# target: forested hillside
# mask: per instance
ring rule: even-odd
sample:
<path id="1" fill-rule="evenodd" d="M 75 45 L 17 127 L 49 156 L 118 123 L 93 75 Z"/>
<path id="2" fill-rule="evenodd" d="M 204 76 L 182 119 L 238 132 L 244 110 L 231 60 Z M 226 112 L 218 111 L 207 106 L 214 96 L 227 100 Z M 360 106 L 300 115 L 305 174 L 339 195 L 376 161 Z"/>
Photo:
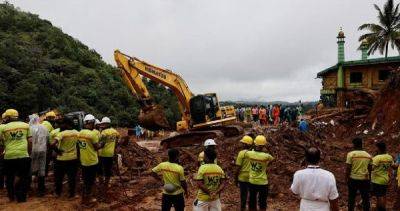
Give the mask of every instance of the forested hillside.
<path id="1" fill-rule="evenodd" d="M 63 112 L 77 111 L 81 110 L 99 116 L 107 115 L 120 125 L 131 126 L 136 123 L 139 108 L 134 96 L 132 96 L 120 78 L 118 69 L 103 62 L 101 56 L 92 49 L 90 49 L 79 41 L 64 33 L 58 28 L 53 26 L 49 21 L 40 19 L 37 15 L 19 11 L 10 4 L 0 4 L 0 111 L 10 108 L 17 108 L 23 116 L 55 107 Z M 166 89 L 148 81 L 150 91 L 153 93 L 155 100 L 165 107 L 168 120 L 172 123 L 180 117 L 175 96 Z"/>

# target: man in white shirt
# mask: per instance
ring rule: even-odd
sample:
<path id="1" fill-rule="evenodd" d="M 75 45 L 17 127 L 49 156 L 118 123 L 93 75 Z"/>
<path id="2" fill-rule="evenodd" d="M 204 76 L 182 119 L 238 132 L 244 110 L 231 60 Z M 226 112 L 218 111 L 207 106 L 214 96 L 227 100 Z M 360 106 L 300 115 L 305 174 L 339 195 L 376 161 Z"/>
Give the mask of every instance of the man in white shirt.
<path id="1" fill-rule="evenodd" d="M 337 190 L 336 183 L 334 175 L 330 172 L 322 169 L 318 166 L 320 159 L 320 151 L 316 148 L 313 147 L 306 150 L 306 160 L 308 164 L 307 168 L 302 170 L 297 171 L 294 175 L 293 182 L 291 189 L 293 193 L 297 195 L 301 198 L 300 207 L 300 211 L 338 211 L 338 197 L 339 195 Z"/>

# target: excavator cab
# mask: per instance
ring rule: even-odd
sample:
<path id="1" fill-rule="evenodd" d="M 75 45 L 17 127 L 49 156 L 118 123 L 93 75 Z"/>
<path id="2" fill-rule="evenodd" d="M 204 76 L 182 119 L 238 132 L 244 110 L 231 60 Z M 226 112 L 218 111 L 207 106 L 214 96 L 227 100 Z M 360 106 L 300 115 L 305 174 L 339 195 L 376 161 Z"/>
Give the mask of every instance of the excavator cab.
<path id="1" fill-rule="evenodd" d="M 211 121 L 216 120 L 221 118 L 220 111 L 219 103 L 217 97 L 215 93 L 210 93 L 212 94 L 197 95 L 191 98 L 190 101 L 190 111 L 193 124 L 197 124 L 204 123 Z"/>

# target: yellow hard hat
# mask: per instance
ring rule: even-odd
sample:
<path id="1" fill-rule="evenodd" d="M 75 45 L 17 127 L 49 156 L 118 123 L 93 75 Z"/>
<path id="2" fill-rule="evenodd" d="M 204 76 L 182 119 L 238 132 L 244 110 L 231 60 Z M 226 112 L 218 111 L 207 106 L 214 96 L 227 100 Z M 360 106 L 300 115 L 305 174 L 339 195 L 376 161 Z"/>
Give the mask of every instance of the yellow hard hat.
<path id="1" fill-rule="evenodd" d="M 262 135 L 258 135 L 254 140 L 254 144 L 257 146 L 263 146 L 267 144 L 267 142 L 266 137 Z"/>
<path id="2" fill-rule="evenodd" d="M 56 117 L 56 115 L 54 111 L 51 111 L 46 113 L 46 117 Z"/>
<path id="3" fill-rule="evenodd" d="M 1 114 L 3 115 L 1 116 L 3 120 L 4 119 L 6 118 L 6 113 L 5 112 Z"/>
<path id="4" fill-rule="evenodd" d="M 18 117 L 19 115 L 18 111 L 14 109 L 7 109 L 5 112 L 5 117 Z"/>
<path id="5" fill-rule="evenodd" d="M 246 136 L 242 136 L 244 137 L 239 141 L 242 143 L 244 143 L 248 145 L 252 145 L 253 143 L 253 138 L 247 135 Z"/>

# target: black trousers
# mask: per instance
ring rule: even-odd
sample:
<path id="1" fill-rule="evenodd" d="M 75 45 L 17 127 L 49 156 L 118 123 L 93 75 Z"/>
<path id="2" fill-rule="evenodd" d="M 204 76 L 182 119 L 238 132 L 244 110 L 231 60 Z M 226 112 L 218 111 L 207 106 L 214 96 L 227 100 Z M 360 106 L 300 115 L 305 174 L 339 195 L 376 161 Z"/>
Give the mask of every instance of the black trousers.
<path id="1" fill-rule="evenodd" d="M 241 210 L 245 210 L 246 208 L 248 195 L 249 189 L 249 183 L 247 182 L 241 182 L 239 181 L 240 192 L 241 206 Z"/>
<path id="2" fill-rule="evenodd" d="M 81 166 L 82 170 L 83 184 L 84 185 L 83 192 L 86 195 L 91 195 L 92 191 L 92 188 L 95 183 L 96 175 L 96 173 L 98 169 L 98 165 L 96 164 L 97 165 L 87 166 Z"/>
<path id="3" fill-rule="evenodd" d="M 112 176 L 113 158 L 114 157 L 99 157 L 98 172 L 98 174 L 107 178 L 110 178 Z"/>
<path id="4" fill-rule="evenodd" d="M 0 189 L 3 189 L 5 186 L 5 179 L 4 181 L 5 177 L 4 164 L 4 159 L 2 158 L 0 158 Z"/>
<path id="5" fill-rule="evenodd" d="M 269 185 L 259 185 L 249 184 L 249 196 L 250 194 L 249 201 L 249 209 L 252 210 L 256 210 L 257 208 L 257 197 L 258 199 L 258 203 L 259 209 L 266 209 L 267 207 L 268 186 Z"/>
<path id="6" fill-rule="evenodd" d="M 55 160 L 55 167 L 54 171 L 55 179 L 55 191 L 57 195 L 61 195 L 62 191 L 63 185 L 64 176 L 67 175 L 68 181 L 69 192 L 69 196 L 71 197 L 75 195 L 76 183 L 77 172 L 78 166 L 78 160 L 77 159 L 73 160 L 65 161 Z"/>
<path id="7" fill-rule="evenodd" d="M 184 197 L 183 193 L 176 195 L 171 195 L 163 194 L 162 197 L 162 211 L 170 211 L 172 207 L 172 205 L 175 209 L 175 211 L 184 211 L 185 204 Z"/>
<path id="8" fill-rule="evenodd" d="M 26 201 L 28 188 L 29 184 L 29 180 L 31 165 L 31 160 L 28 156 L 28 158 L 24 158 L 12 159 L 4 160 L 5 173 L 6 177 L 6 184 L 9 200 L 13 200 L 16 198 L 18 202 L 22 202 Z M 14 185 L 15 177 L 18 178 L 16 183 Z"/>
<path id="9" fill-rule="evenodd" d="M 370 181 L 368 180 L 359 180 L 349 179 L 348 188 L 348 210 L 350 211 L 354 211 L 355 203 L 355 199 L 358 191 L 359 191 L 361 196 L 362 200 L 363 211 L 369 211 L 370 209 L 370 197 L 369 193 L 370 187 Z"/>

